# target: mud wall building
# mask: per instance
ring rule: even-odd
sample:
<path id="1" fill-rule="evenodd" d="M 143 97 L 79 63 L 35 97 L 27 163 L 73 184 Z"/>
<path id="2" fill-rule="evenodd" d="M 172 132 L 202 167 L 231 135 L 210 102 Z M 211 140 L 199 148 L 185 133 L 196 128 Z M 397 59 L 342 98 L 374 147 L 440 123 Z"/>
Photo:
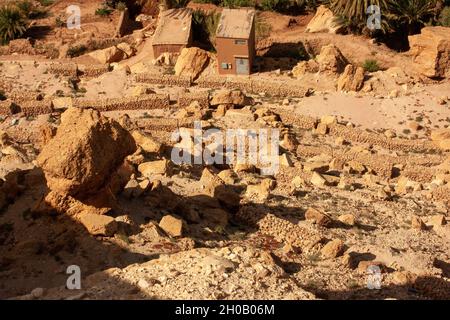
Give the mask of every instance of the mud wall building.
<path id="1" fill-rule="evenodd" d="M 218 73 L 228 75 L 249 75 L 251 71 L 255 55 L 255 9 L 250 9 L 243 8 L 239 9 L 223 9 L 216 33 L 216 44 L 218 67 Z"/>
<path id="2" fill-rule="evenodd" d="M 188 8 L 182 8 L 178 9 L 172 9 L 161 12 L 159 18 L 158 24 L 154 34 L 152 44 L 154 57 L 158 58 L 163 52 L 178 53 L 184 48 L 190 46 L 192 39 L 192 10 Z"/>

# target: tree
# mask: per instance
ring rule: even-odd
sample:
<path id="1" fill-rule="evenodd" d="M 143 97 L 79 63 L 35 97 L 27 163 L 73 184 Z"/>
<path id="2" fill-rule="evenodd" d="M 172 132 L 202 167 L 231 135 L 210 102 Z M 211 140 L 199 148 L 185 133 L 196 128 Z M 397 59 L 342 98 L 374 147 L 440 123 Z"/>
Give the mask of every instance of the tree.
<path id="1" fill-rule="evenodd" d="M 11 40 L 15 39 L 23 35 L 26 30 L 26 22 L 21 13 L 18 9 L 11 6 L 4 6 L 0 8 L 0 43 L 7 44 Z"/>
<path id="2" fill-rule="evenodd" d="M 409 35 L 419 33 L 421 29 L 435 14 L 435 10 L 437 2 L 436 0 L 390 0 L 389 7 L 389 17 L 394 25 L 404 31 Z"/>

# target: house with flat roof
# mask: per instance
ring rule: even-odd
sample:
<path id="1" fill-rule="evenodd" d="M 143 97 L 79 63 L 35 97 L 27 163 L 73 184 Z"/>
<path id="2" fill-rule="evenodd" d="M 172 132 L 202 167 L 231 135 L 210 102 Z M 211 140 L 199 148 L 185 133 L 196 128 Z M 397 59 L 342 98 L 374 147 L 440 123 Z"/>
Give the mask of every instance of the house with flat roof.
<path id="1" fill-rule="evenodd" d="M 154 58 L 159 57 L 163 52 L 178 53 L 184 48 L 190 46 L 192 39 L 192 10 L 188 8 L 182 8 L 178 9 L 170 9 L 161 12 L 158 19 L 158 24 L 153 37 L 152 43 Z"/>
<path id="2" fill-rule="evenodd" d="M 218 66 L 218 70 L 219 74 L 247 75 L 251 73 L 252 66 L 255 55 L 255 10 L 248 8 L 241 8 L 239 9 L 223 9 L 216 32 L 216 46 Z"/>

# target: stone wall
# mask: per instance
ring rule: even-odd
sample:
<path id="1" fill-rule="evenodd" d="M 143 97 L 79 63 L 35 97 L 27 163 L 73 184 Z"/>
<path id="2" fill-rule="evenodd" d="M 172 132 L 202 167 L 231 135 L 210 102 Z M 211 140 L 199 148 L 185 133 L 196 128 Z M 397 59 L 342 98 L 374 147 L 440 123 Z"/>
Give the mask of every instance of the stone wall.
<path id="1" fill-rule="evenodd" d="M 81 73 L 81 76 L 88 77 L 97 77 L 101 75 L 110 71 L 111 71 L 111 67 L 110 64 L 98 64 L 94 65 L 79 65 L 79 69 Z"/>
<path id="2" fill-rule="evenodd" d="M 75 99 L 72 106 L 82 108 L 87 108 L 91 107 L 100 111 L 128 110 L 137 110 L 166 109 L 170 107 L 169 95 L 161 94 L 152 94 L 148 95 L 143 95 L 139 97 L 131 97 L 111 99 L 90 100 L 84 99 Z"/>
<path id="3" fill-rule="evenodd" d="M 190 77 L 182 76 L 178 76 L 166 74 L 141 73 L 135 76 L 135 80 L 138 82 L 151 84 L 170 85 L 172 86 L 189 87 L 192 85 L 192 80 Z"/>
<path id="4" fill-rule="evenodd" d="M 49 73 L 62 76 L 77 77 L 78 71 L 78 67 L 76 63 L 52 63 L 48 68 Z"/>
<path id="5" fill-rule="evenodd" d="M 193 101 L 197 101 L 202 108 L 209 108 L 209 92 L 205 91 L 204 92 L 194 93 L 190 93 L 180 94 L 178 98 L 178 104 L 180 108 L 183 108 L 189 106 Z"/>

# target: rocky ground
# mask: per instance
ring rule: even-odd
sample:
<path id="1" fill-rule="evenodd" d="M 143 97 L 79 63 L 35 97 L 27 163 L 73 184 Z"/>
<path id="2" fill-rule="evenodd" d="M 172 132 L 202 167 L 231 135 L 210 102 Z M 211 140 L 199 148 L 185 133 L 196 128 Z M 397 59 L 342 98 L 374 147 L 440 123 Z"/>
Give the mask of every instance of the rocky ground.
<path id="1" fill-rule="evenodd" d="M 215 75 L 214 55 L 195 48 L 188 49 L 178 58 L 167 55 L 155 59 L 147 52 L 152 37 L 141 39 L 144 43 L 120 44 L 77 58 L 56 60 L 62 63 L 90 63 L 91 59 L 108 59 L 120 53 L 120 61 L 100 61 L 111 64 L 111 71 L 95 76 L 68 76 L 48 72 L 52 60 L 27 54 L 0 56 L 0 84 L 7 100 L 1 102 L 0 148 L 0 298 L 31 299 L 450 299 L 450 228 L 449 219 L 450 189 L 450 123 L 448 65 L 441 63 L 434 68 L 415 60 L 413 68 L 404 68 L 413 54 L 398 54 L 384 47 L 379 49 L 393 57 L 382 70 L 370 73 L 361 68 L 355 46 L 368 53 L 374 44 L 360 38 L 346 46 L 349 37 L 319 32 L 315 58 L 294 63 L 289 69 L 281 66 L 290 59 L 260 58 L 261 70 L 251 77 L 262 82 L 276 80 L 303 85 L 306 91 L 288 96 L 274 96 L 265 92 L 251 93 L 236 89 L 220 89 L 141 83 L 135 75 L 152 74 L 200 78 Z M 263 165 L 236 164 L 194 165 L 173 163 L 172 150 L 179 141 L 171 138 L 176 129 L 188 135 L 182 146 L 192 145 L 194 121 L 200 121 L 203 128 L 280 130 L 279 170 L 272 175 L 262 175 Z M 79 101 L 118 98 L 130 100 L 157 94 L 169 94 L 170 105 L 165 109 L 113 110 L 105 112 L 75 106 Z M 53 113 L 26 114 L 23 102 L 50 101 Z M 68 266 L 80 266 L 82 280 L 80 290 L 67 290 Z M 188 93 L 209 95 L 206 104 L 194 100 L 187 106 L 179 106 L 178 96 Z M 373 265 L 381 270 L 381 290 L 372 290 L 367 287 Z M 432 57 L 432 50 L 416 54 L 416 58 Z M 263 50 L 272 40 L 258 43 Z M 442 40 L 441 29 L 432 36 Z M 313 38 L 311 34 L 302 33 L 301 37 Z"/>

